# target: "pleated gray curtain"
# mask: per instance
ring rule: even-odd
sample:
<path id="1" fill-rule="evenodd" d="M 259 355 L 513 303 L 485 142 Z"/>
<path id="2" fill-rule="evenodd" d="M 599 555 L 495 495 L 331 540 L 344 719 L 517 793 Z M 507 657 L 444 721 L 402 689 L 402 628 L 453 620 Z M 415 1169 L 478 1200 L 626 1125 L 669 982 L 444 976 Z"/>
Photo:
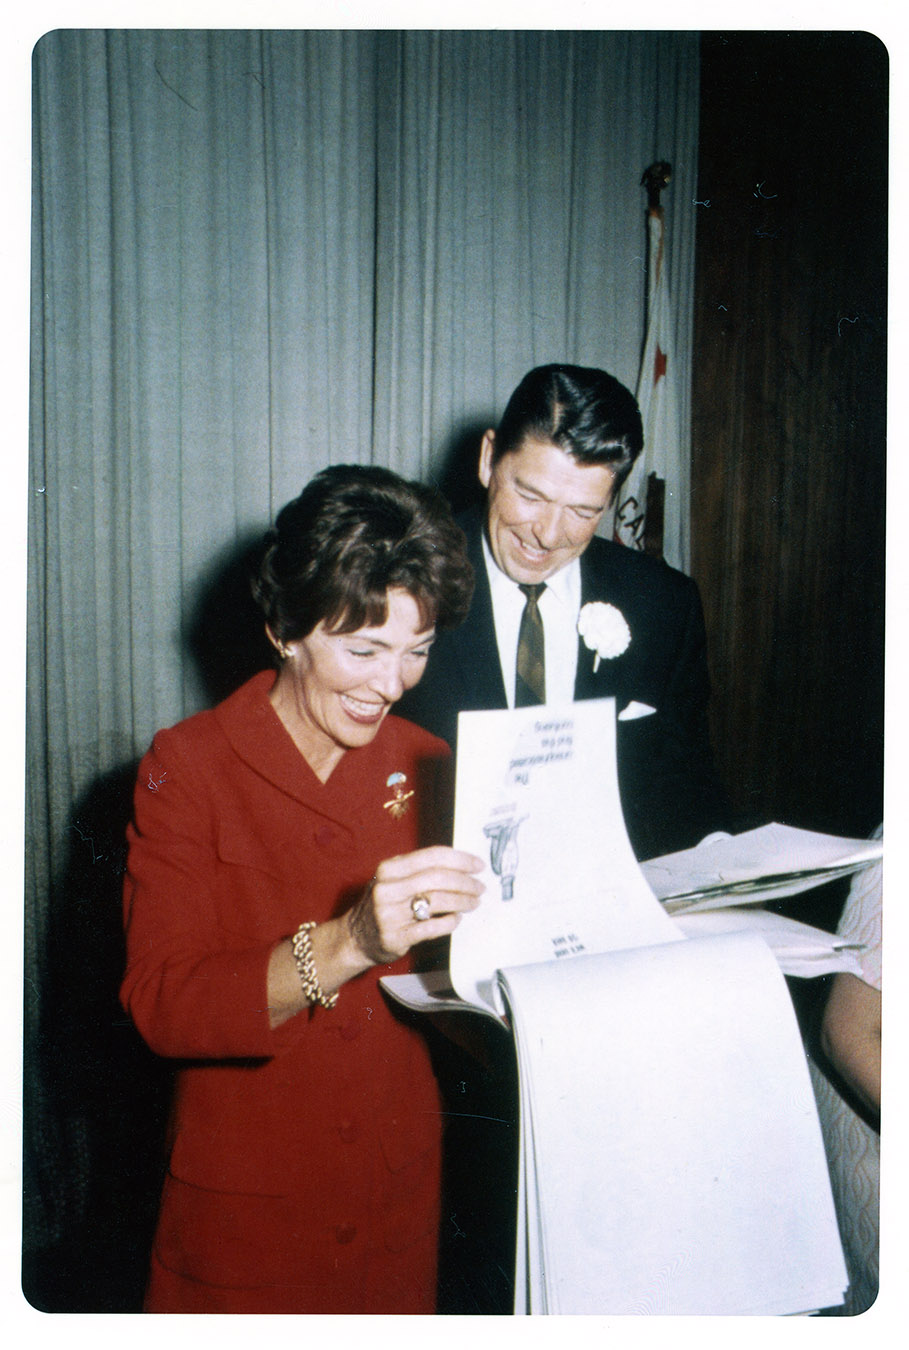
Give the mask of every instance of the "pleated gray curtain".
<path id="1" fill-rule="evenodd" d="M 191 653 L 192 619 L 207 584 L 319 467 L 331 462 L 379 462 L 414 477 L 441 482 L 465 434 L 495 422 L 516 380 L 536 363 L 562 359 L 606 367 L 634 389 L 643 335 L 645 227 L 641 173 L 656 158 L 675 167 L 666 207 L 680 364 L 690 359 L 699 64 L 695 34 L 565 32 L 147 31 L 52 31 L 34 54 L 33 293 L 27 739 L 27 1009 L 34 1025 L 45 1011 L 46 951 L 59 916 L 54 897 L 76 840 L 86 846 L 77 806 L 100 778 L 137 759 L 155 731 L 204 705 L 211 693 Z M 35 1121 L 54 1113 L 53 1087 L 37 1084 Z M 38 1208 L 52 1234 L 54 1205 L 39 1195 Z"/>

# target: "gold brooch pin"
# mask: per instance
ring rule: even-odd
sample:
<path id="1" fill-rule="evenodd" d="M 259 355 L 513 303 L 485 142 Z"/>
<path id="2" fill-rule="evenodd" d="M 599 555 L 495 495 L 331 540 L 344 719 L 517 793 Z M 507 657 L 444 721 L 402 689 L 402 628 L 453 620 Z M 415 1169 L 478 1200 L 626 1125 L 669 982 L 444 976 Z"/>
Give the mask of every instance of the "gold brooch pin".
<path id="1" fill-rule="evenodd" d="M 413 790 L 405 790 L 404 785 L 407 781 L 405 773 L 393 772 L 387 779 L 386 786 L 393 789 L 393 796 L 383 804 L 383 809 L 387 809 L 395 819 L 402 817 L 409 808 L 409 799 L 414 795 Z"/>

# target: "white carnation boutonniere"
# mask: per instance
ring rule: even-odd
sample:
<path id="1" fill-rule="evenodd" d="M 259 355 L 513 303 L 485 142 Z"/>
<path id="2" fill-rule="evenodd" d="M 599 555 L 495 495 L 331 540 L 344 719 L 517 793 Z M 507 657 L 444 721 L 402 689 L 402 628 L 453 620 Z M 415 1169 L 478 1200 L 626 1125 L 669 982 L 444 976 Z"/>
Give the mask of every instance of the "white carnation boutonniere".
<path id="1" fill-rule="evenodd" d="M 587 647 L 595 653 L 593 669 L 595 674 L 602 659 L 612 659 L 622 654 L 631 643 L 631 632 L 623 615 L 613 604 L 593 602 L 582 606 L 577 624 L 578 632 Z"/>

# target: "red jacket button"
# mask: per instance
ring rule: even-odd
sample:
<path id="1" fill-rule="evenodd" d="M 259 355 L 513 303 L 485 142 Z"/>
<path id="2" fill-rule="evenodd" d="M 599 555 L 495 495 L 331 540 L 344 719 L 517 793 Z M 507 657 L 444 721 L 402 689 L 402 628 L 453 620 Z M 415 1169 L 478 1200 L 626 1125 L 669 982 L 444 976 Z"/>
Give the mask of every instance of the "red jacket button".
<path id="1" fill-rule="evenodd" d="M 349 1223 L 336 1226 L 336 1240 L 341 1245 L 346 1245 L 353 1241 L 357 1234 L 357 1229 L 355 1225 Z"/>

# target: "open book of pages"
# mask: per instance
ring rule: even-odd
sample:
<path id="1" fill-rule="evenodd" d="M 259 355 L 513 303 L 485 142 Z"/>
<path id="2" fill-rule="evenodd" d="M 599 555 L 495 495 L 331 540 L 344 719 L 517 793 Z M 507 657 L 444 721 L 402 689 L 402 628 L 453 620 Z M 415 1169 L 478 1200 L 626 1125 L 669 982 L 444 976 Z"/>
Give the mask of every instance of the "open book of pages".
<path id="1" fill-rule="evenodd" d="M 484 899 L 451 936 L 448 971 L 384 979 L 382 984 L 397 1000 L 421 1011 L 474 1010 L 499 1019 L 514 1032 L 519 1065 L 521 1160 L 515 1312 L 797 1314 L 842 1302 L 846 1278 L 811 1085 L 784 972 L 805 975 L 858 969 L 854 953 L 829 934 L 760 909 L 761 888 L 773 899 L 873 862 L 881 847 L 771 826 L 640 865 L 627 838 L 618 791 L 614 700 L 509 711 L 462 714 L 459 723 L 454 844 L 486 860 Z"/>
<path id="2" fill-rule="evenodd" d="M 567 959 L 576 955 L 735 931 L 756 932 L 773 951 L 785 975 L 812 977 L 843 971 L 861 975 L 855 949 L 835 934 L 761 908 L 762 902 L 782 899 L 868 866 L 882 857 L 883 841 L 845 839 L 773 823 L 736 836 L 715 835 L 693 848 L 638 864 L 625 832 L 615 769 L 612 699 L 553 708 L 460 715 L 454 844 L 487 859 L 486 890 L 481 908 L 464 919 L 452 938 L 449 968 L 385 982 L 399 1000 L 416 1009 L 470 1009 L 501 1017 L 496 973 L 501 967 Z"/>

